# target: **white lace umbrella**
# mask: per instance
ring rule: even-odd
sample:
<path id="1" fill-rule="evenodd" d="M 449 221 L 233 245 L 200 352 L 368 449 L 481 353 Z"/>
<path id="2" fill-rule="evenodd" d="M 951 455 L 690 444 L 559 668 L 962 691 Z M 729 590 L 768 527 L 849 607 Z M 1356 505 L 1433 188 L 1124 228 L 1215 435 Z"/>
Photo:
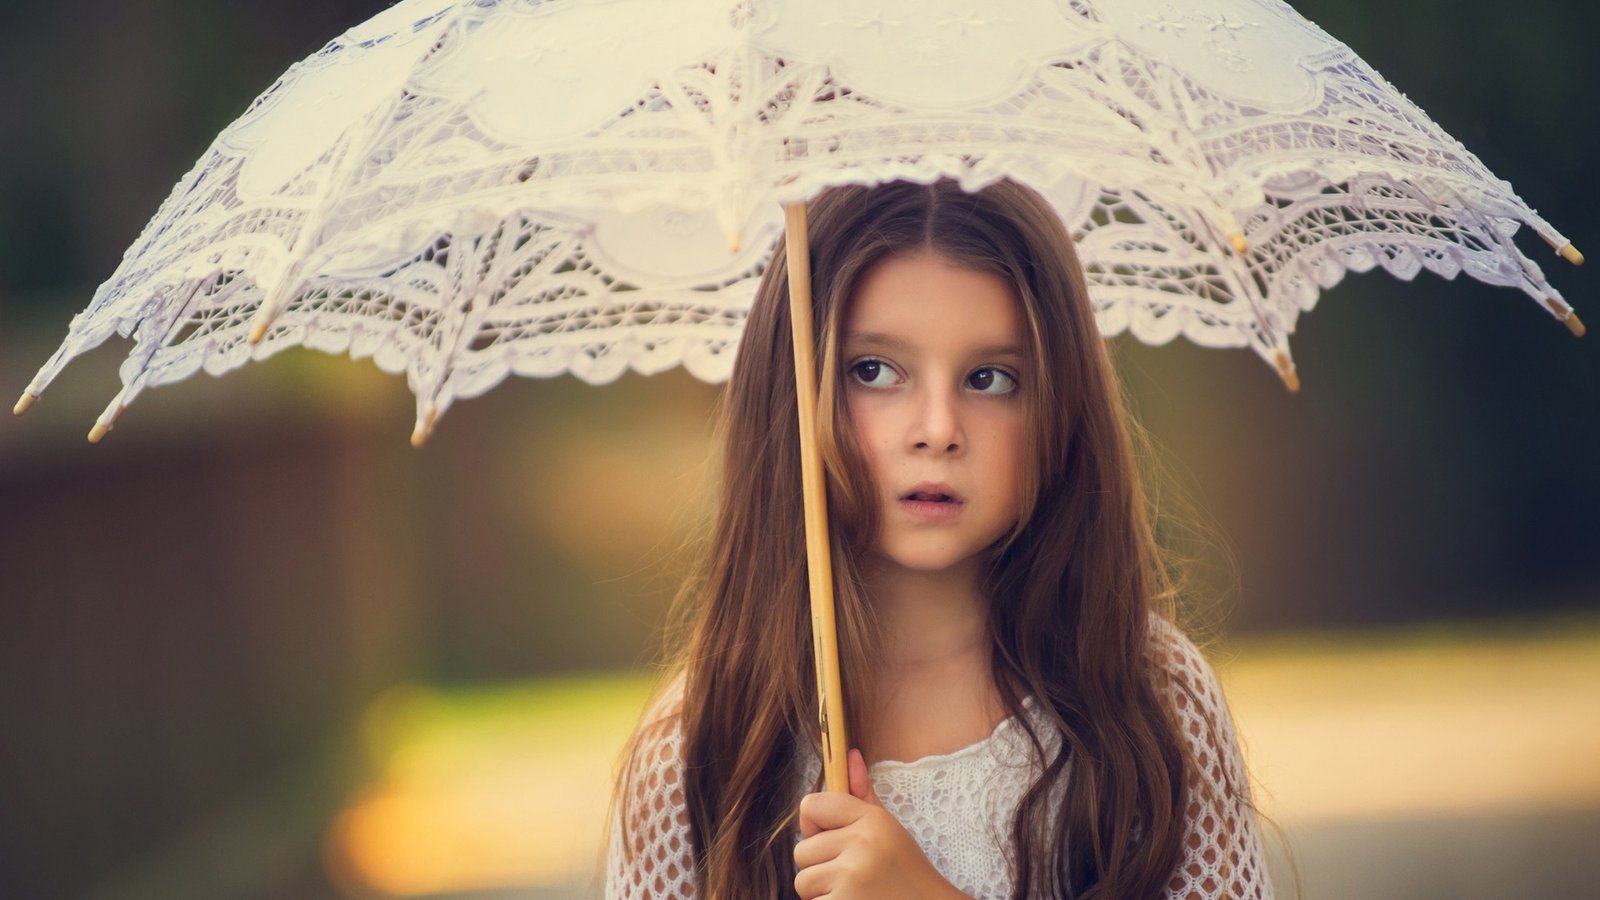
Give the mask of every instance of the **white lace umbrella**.
<path id="1" fill-rule="evenodd" d="M 1299 316 L 1347 272 L 1381 267 L 1407 280 L 1423 270 L 1519 288 L 1579 334 L 1583 325 L 1511 238 L 1525 224 L 1575 263 L 1578 252 L 1475 158 L 1350 51 L 1276 0 L 918 0 L 516 0 L 405 0 L 293 67 L 223 132 L 171 195 L 17 403 L 23 412 L 69 361 L 116 333 L 134 340 L 118 392 L 89 435 L 97 441 L 141 391 L 205 370 L 216 375 L 296 344 L 373 360 L 386 371 L 405 374 L 417 400 L 416 441 L 456 399 L 482 393 L 509 375 L 573 374 L 593 384 L 680 365 L 707 381 L 726 378 L 756 282 L 784 225 L 781 204 L 798 204 L 827 185 L 952 177 L 969 189 L 1009 176 L 1049 197 L 1075 236 L 1102 331 L 1160 344 L 1181 335 L 1208 347 L 1249 347 L 1297 385 L 1287 343 Z"/>

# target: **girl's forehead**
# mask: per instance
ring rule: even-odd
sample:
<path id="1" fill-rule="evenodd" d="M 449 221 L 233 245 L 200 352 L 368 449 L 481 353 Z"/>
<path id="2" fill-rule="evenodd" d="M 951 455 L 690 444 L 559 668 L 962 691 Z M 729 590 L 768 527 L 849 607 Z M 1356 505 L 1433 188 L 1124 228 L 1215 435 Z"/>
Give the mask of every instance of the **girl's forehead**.
<path id="1" fill-rule="evenodd" d="M 893 256 L 874 265 L 856 285 L 845 319 L 844 340 L 852 344 L 881 345 L 889 349 L 909 349 L 919 346 L 956 346 L 1022 352 L 1024 321 L 1015 290 L 1007 280 L 994 272 L 969 268 L 936 253 Z"/>

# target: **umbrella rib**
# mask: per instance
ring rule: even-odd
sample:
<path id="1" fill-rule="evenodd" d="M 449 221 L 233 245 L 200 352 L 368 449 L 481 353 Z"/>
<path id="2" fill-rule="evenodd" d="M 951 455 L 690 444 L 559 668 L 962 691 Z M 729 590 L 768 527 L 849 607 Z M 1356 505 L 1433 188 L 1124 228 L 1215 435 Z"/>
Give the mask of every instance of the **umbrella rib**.
<path id="1" fill-rule="evenodd" d="M 220 273 L 215 271 L 206 276 L 195 280 L 184 299 L 178 306 L 177 312 L 159 341 L 151 339 L 139 362 L 138 369 L 132 377 L 125 380 L 122 388 L 99 417 L 87 436 L 88 443 L 98 444 L 113 427 L 126 408 L 143 388 L 143 381 L 153 358 L 171 339 L 183 325 L 204 285 L 216 279 Z"/>
<path id="2" fill-rule="evenodd" d="M 380 111 L 369 112 L 360 122 L 365 134 L 351 135 L 348 131 L 337 152 L 338 156 L 321 193 L 302 219 L 289 255 L 291 261 L 277 282 L 270 289 L 252 319 L 248 340 L 251 345 L 259 344 L 289 296 L 298 288 L 302 276 L 319 257 L 311 246 L 328 217 L 333 198 L 348 193 L 350 182 L 362 160 L 368 156 L 372 143 L 382 132 L 381 123 L 392 120 L 395 112 L 408 93 L 403 88 L 394 93 Z M 420 66 L 440 48 L 442 42 L 434 40 L 416 63 Z M 463 13 L 459 9 L 454 17 L 438 31 L 440 35 L 446 34 Z"/>
<path id="3" fill-rule="evenodd" d="M 412 445 L 420 447 L 432 433 L 441 412 L 439 398 L 449 377 L 452 363 L 457 356 L 464 341 L 482 319 L 482 312 L 479 302 L 482 297 L 482 278 L 479 273 L 485 261 L 478 255 L 479 239 L 473 239 L 469 245 L 471 253 L 463 252 L 463 248 L 454 242 L 460 235 L 453 235 L 450 247 L 449 267 L 456 270 L 460 278 L 459 292 L 466 296 L 460 304 L 461 317 L 447 316 L 443 317 L 453 328 L 446 347 L 442 341 L 437 363 L 437 371 L 427 389 L 418 396 L 424 404 L 411 436 Z M 504 222 L 494 236 L 496 240 L 504 232 Z"/>
<path id="4" fill-rule="evenodd" d="M 1298 392 L 1300 388 L 1298 373 L 1288 352 L 1286 337 L 1277 330 L 1267 318 L 1264 308 L 1264 297 L 1258 295 L 1254 284 L 1239 277 L 1233 267 L 1224 265 L 1216 268 L 1234 296 L 1244 299 L 1251 310 L 1261 331 L 1264 349 L 1270 344 L 1269 357 L 1285 386 L 1291 392 Z M 1223 236 L 1211 219 L 1203 214 L 1196 214 L 1195 219 L 1213 246 L 1222 246 Z M 1243 234 L 1236 233 L 1228 236 L 1228 242 L 1242 258 L 1248 247 L 1241 249 Z"/>

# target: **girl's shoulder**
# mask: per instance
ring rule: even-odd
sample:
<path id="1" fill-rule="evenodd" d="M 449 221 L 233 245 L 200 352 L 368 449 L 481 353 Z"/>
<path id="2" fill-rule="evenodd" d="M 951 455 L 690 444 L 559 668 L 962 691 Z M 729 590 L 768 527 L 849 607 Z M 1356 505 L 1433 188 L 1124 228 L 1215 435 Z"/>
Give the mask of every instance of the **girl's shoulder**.
<path id="1" fill-rule="evenodd" d="M 684 696 L 684 675 L 680 671 L 664 685 L 646 708 L 625 751 L 623 762 L 623 786 L 629 799 L 647 803 L 663 793 L 670 793 L 677 788 L 680 775 L 682 734 L 681 726 Z"/>
<path id="2" fill-rule="evenodd" d="M 1149 616 L 1149 652 L 1151 665 L 1159 685 L 1168 691 L 1182 695 L 1209 708 L 1217 708 L 1224 705 L 1222 691 L 1215 672 L 1201 649 L 1173 622 L 1159 613 L 1151 612 Z"/>
<path id="3" fill-rule="evenodd" d="M 1163 696 L 1187 745 L 1193 778 L 1187 791 L 1184 814 L 1189 833 L 1185 840 L 1185 856 L 1167 897 L 1213 897 L 1268 898 L 1272 896 L 1246 770 L 1236 730 L 1220 682 L 1204 654 L 1182 630 L 1165 618 L 1152 614 L 1150 630 L 1151 667 L 1158 692 Z"/>
<path id="4" fill-rule="evenodd" d="M 686 674 L 680 670 L 669 678 L 646 708 L 641 718 L 640 725 L 641 732 L 665 730 L 676 727 L 682 714 Z"/>
<path id="5" fill-rule="evenodd" d="M 1234 726 L 1219 679 L 1201 649 L 1175 624 L 1164 616 L 1152 612 L 1150 616 L 1149 641 L 1150 667 L 1156 688 L 1171 710 L 1203 773 L 1211 775 L 1222 781 L 1231 781 L 1223 772 L 1227 767 L 1219 757 L 1237 752 Z"/>
<path id="6" fill-rule="evenodd" d="M 683 786 L 681 717 L 683 700 L 683 678 L 681 674 L 669 681 L 645 711 L 625 751 L 612 809 L 605 898 L 693 898 L 693 860 L 690 854 L 689 821 Z"/>

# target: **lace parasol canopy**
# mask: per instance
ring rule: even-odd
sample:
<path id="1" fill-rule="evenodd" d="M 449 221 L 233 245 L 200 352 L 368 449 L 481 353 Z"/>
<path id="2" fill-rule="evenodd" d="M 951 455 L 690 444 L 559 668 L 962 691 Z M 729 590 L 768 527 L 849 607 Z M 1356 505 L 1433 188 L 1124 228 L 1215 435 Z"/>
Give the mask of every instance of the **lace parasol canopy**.
<path id="1" fill-rule="evenodd" d="M 290 69 L 220 135 L 164 203 L 17 404 L 22 412 L 71 360 L 117 334 L 134 339 L 118 392 L 90 435 L 97 441 L 141 391 L 204 371 L 217 375 L 295 345 L 366 358 L 406 378 L 417 399 L 417 440 L 456 399 L 480 394 L 510 375 L 572 374 L 592 384 L 681 365 L 705 381 L 726 379 L 756 283 L 784 226 L 780 203 L 804 200 L 829 185 L 954 177 L 968 190 L 1011 177 L 1045 194 L 1075 237 L 1101 330 L 1160 345 L 1180 335 L 1207 347 L 1248 347 L 1297 385 L 1288 342 L 1300 314 L 1347 273 L 1380 267 L 1405 280 L 1424 270 L 1518 288 L 1581 334 L 1580 321 L 1512 237 L 1525 224 L 1574 263 L 1578 252 L 1485 166 L 1347 48 L 1277 0 L 999 0 L 995 2 L 851 0 L 404 0 Z"/>

